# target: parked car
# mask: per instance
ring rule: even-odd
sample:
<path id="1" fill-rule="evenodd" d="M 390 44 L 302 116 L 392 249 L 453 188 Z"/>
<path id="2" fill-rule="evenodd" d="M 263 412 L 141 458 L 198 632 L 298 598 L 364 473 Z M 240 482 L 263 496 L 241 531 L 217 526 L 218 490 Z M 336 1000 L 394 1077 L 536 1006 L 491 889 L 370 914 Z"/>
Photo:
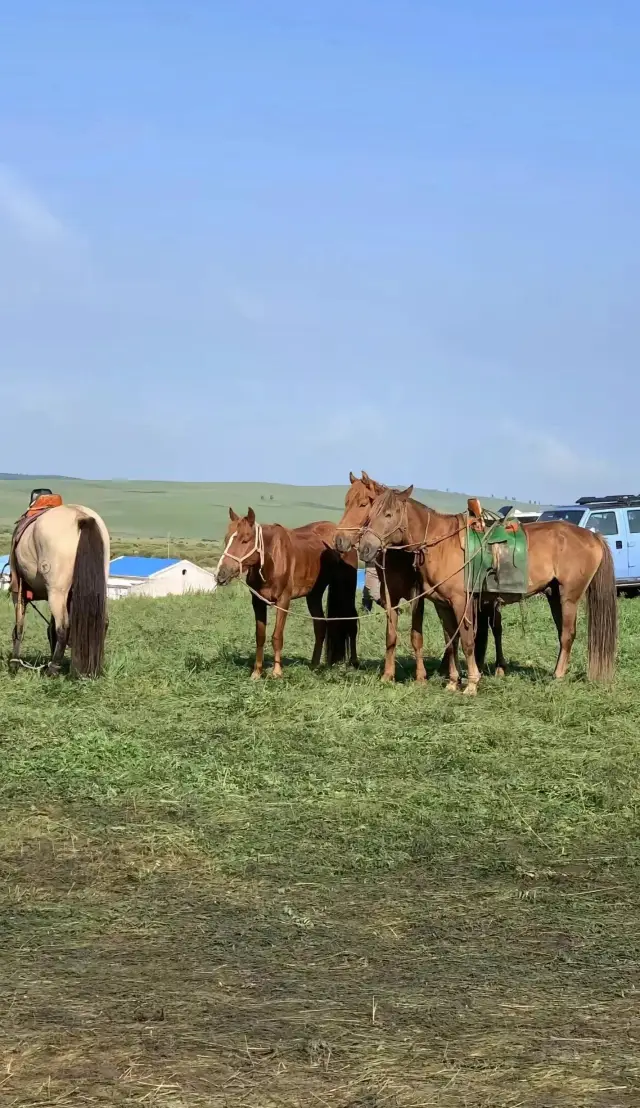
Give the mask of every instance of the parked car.
<path id="1" fill-rule="evenodd" d="M 613 556 L 617 586 L 621 591 L 640 589 L 640 495 L 621 495 L 601 497 L 581 497 L 575 504 L 551 508 L 541 512 L 539 522 L 563 520 L 602 534 L 607 540 Z"/>

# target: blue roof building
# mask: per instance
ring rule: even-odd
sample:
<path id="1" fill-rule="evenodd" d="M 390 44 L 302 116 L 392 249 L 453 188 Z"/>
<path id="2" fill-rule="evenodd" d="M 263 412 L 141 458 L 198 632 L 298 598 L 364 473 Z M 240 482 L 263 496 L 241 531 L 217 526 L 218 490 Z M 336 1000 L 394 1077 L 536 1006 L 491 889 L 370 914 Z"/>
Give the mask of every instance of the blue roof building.
<path id="1" fill-rule="evenodd" d="M 209 570 L 199 567 L 186 559 L 149 557 L 129 555 L 113 559 L 110 564 L 107 594 L 112 600 L 131 595 L 160 597 L 188 593 L 215 591 L 216 581 L 214 573 Z"/>
<path id="2" fill-rule="evenodd" d="M 145 579 L 158 572 L 177 564 L 181 560 L 176 558 L 165 558 L 138 556 L 121 556 L 112 560 L 110 564 L 110 576 L 119 577 L 133 577 L 141 579 Z"/>

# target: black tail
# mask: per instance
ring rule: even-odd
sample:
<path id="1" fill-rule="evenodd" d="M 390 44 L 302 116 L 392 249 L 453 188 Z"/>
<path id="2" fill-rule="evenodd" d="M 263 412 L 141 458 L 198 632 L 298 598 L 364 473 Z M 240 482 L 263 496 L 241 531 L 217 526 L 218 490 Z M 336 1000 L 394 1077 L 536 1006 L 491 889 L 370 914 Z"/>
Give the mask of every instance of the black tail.
<path id="1" fill-rule="evenodd" d="M 71 669 L 77 676 L 98 677 L 102 671 L 107 620 L 106 615 L 106 588 L 104 544 L 98 524 L 92 516 L 78 520 L 79 540 L 75 562 L 71 592 L 70 613 Z"/>
<path id="2" fill-rule="evenodd" d="M 356 645 L 358 626 L 356 604 L 357 574 L 357 564 L 350 564 L 338 554 L 332 562 L 327 605 L 326 665 L 331 665 L 347 661 L 347 643 L 350 647 L 350 661 L 352 665 L 357 665 Z"/>

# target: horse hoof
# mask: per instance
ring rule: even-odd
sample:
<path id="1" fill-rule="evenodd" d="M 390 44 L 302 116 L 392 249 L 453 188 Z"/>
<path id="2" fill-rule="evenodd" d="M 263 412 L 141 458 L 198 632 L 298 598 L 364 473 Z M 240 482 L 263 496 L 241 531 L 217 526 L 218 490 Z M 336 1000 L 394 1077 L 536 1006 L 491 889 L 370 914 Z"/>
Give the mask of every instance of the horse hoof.
<path id="1" fill-rule="evenodd" d="M 504 667 L 496 666 L 495 672 L 495 676 L 501 678 L 505 676 L 505 671 Z"/>
<path id="2" fill-rule="evenodd" d="M 56 665 L 49 664 L 46 668 L 44 672 L 46 677 L 55 677 L 59 676 L 60 672 L 60 667 Z"/>
<path id="3" fill-rule="evenodd" d="M 447 683 L 445 687 L 445 691 L 452 693 L 458 693 L 458 682 L 452 680 Z"/>
<path id="4" fill-rule="evenodd" d="M 251 674 L 251 680 L 254 681 L 259 681 L 261 678 L 262 674 L 263 673 L 259 670 L 254 669 Z"/>
<path id="5" fill-rule="evenodd" d="M 468 684 L 463 691 L 463 695 L 469 697 L 475 697 L 477 694 L 477 684 Z"/>
<path id="6" fill-rule="evenodd" d="M 391 675 L 389 674 L 383 673 L 381 677 L 381 682 L 386 683 L 393 683 L 395 680 L 395 675 Z"/>
<path id="7" fill-rule="evenodd" d="M 19 671 L 20 665 L 20 659 L 13 657 L 9 659 L 8 665 L 10 673 L 15 674 Z"/>
<path id="8" fill-rule="evenodd" d="M 280 680 L 283 676 L 282 670 L 279 670 L 273 669 L 270 675 L 272 679 Z"/>

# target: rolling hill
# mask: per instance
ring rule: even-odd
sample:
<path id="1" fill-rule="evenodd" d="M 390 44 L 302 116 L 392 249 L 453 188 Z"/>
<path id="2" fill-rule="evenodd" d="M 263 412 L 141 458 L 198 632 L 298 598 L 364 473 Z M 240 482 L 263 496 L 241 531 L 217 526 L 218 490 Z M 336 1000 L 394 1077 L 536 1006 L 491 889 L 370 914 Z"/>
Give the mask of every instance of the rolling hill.
<path id="1" fill-rule="evenodd" d="M 68 502 L 86 504 L 102 515 L 113 535 L 125 537 L 163 538 L 169 534 L 189 539 L 216 539 L 223 535 L 227 524 L 229 504 L 242 513 L 251 504 L 262 522 L 278 521 L 290 527 L 317 519 L 338 520 L 343 510 L 346 485 L 304 486 L 263 483 L 194 483 L 127 481 L 97 481 L 41 476 L 3 475 L 0 479 L 0 529 L 9 529 L 28 503 L 29 491 L 38 485 L 51 487 Z M 441 511 L 459 511 L 466 507 L 466 494 L 449 493 L 416 487 L 415 497 Z M 486 497 L 482 500 L 489 507 L 497 508 L 510 500 Z M 517 502 L 520 508 L 531 507 L 524 502 Z"/>

